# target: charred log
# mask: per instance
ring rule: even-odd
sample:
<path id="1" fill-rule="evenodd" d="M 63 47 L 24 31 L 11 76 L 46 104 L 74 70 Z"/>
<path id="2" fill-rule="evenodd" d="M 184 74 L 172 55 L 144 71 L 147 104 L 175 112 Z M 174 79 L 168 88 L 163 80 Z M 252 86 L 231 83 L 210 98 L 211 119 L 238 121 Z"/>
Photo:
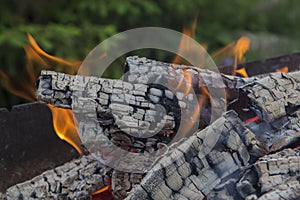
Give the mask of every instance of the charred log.
<path id="1" fill-rule="evenodd" d="M 275 73 L 253 82 L 242 87 L 242 90 L 246 92 L 250 101 L 251 110 L 252 108 L 259 117 L 265 121 L 269 122 L 273 121 L 278 118 L 289 115 L 293 113 L 299 109 L 300 103 L 299 97 L 300 95 L 300 87 L 299 89 L 300 81 L 300 71 L 285 74 L 281 73 Z"/>
<path id="2" fill-rule="evenodd" d="M 226 184 L 230 180 L 235 186 L 239 179 L 239 174 L 243 168 L 248 166 L 258 157 L 267 153 L 267 149 L 264 149 L 264 145 L 256 139 L 254 134 L 249 130 L 243 126 L 242 122 L 238 119 L 237 114 L 231 111 L 226 113 L 207 128 L 199 132 L 196 132 L 193 136 L 170 147 L 168 153 L 161 157 L 148 173 L 139 186 L 135 188 L 126 199 L 201 199 L 210 194 L 218 186 Z M 235 187 L 232 187 L 233 192 L 237 193 Z"/>
<path id="3" fill-rule="evenodd" d="M 277 151 L 298 141 L 299 135 L 299 119 L 297 103 L 287 116 L 278 115 L 270 121 L 262 120 L 248 124 L 246 128 L 236 114 L 232 112 L 227 113 L 202 132 L 196 132 L 192 137 L 174 144 L 167 153 L 162 156 L 156 164 L 147 174 L 142 183 L 130 193 L 129 199 L 152 198 L 156 199 L 173 198 L 197 198 L 201 195 L 212 199 L 219 196 L 233 196 L 238 199 L 242 197 L 236 186 L 240 179 L 239 175 L 241 168 L 247 168 L 258 158 L 271 151 Z M 180 102 L 179 94 L 160 88 L 158 78 L 150 84 L 140 83 L 129 83 L 125 81 L 104 79 L 92 77 L 71 76 L 59 73 L 43 71 L 39 80 L 38 89 L 38 99 L 61 107 L 72 108 L 74 112 L 83 115 L 83 126 L 92 126 L 92 136 L 88 135 L 85 145 L 92 141 L 97 141 L 98 148 L 109 142 L 108 138 L 117 143 L 121 141 L 127 151 L 132 149 L 131 145 L 137 140 L 119 131 L 124 127 L 130 127 L 129 123 L 133 121 L 134 112 L 130 113 L 130 108 L 134 111 L 137 106 L 143 110 L 151 109 L 150 104 L 158 104 L 166 108 L 165 104 L 176 105 L 178 110 L 184 108 Z M 292 73 L 285 75 L 269 75 L 259 80 L 255 78 L 246 79 L 227 76 L 221 76 L 225 83 L 224 85 L 211 86 L 221 89 L 227 88 L 241 91 L 243 93 L 247 92 L 246 99 L 253 94 L 253 90 L 265 80 L 275 76 L 277 81 L 285 83 L 287 77 L 295 77 Z M 114 177 L 121 177 L 125 182 L 120 187 L 119 178 L 115 179 L 114 187 L 117 191 L 116 196 L 123 197 L 135 186 L 127 179 L 131 174 L 116 171 Z M 195 80 L 191 79 L 193 85 L 201 85 L 199 69 L 193 69 Z M 179 123 L 174 111 L 169 116 L 173 124 Z M 181 164 L 189 172 L 185 176 L 179 173 Z M 292 94 L 297 93 L 297 87 L 290 87 Z M 128 123 L 117 123 L 123 120 L 125 115 L 128 119 Z M 175 126 L 166 126 L 176 134 Z M 97 124 L 93 117 L 92 113 L 97 113 Z M 145 97 L 141 103 L 136 99 L 141 96 Z M 144 108 L 140 105 L 147 102 L 149 107 Z M 136 142 L 137 146 L 145 146 L 145 143 Z M 124 98 L 128 93 L 135 98 Z M 134 163 L 134 160 L 128 160 L 124 163 Z M 153 73 L 157 75 L 159 70 L 155 69 Z M 284 95 L 282 101 L 289 100 Z M 144 88 L 142 94 L 138 87 Z M 206 75 L 215 73 L 207 71 Z M 178 73 L 183 72 L 180 66 Z M 262 101 L 259 106 L 265 106 Z M 148 75 L 144 74 L 143 81 Z M 206 80 L 211 80 L 212 75 Z M 169 69 L 171 75 L 173 69 Z M 144 115 L 141 119 L 147 119 Z M 84 127 L 82 132 L 88 129 Z M 204 174 L 210 174 L 209 178 Z M 119 106 L 114 105 L 116 101 Z M 252 100 L 249 105 L 253 105 Z M 146 116 L 149 112 L 144 112 Z M 152 112 L 153 115 L 159 114 Z M 124 105 L 124 102 L 130 105 Z M 143 135 L 142 131 L 139 136 Z"/>
<path id="4" fill-rule="evenodd" d="M 258 183 L 256 186 L 256 191 L 247 191 L 249 194 L 245 195 L 245 190 L 239 192 L 244 194 L 244 199 L 257 199 L 261 200 L 272 199 L 299 199 L 300 195 L 300 159 L 299 149 L 285 149 L 277 153 L 268 155 L 267 155 L 259 159 L 254 165 L 254 170 L 251 171 L 251 176 L 258 176 Z M 247 182 L 243 180 L 240 185 L 244 187 Z"/>

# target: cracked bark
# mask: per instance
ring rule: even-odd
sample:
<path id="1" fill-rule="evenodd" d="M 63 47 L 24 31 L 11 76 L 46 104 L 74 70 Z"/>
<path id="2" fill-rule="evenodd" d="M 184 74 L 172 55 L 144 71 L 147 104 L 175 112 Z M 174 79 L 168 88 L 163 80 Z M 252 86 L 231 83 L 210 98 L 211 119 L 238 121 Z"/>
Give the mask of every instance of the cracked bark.
<path id="1" fill-rule="evenodd" d="M 95 159 L 93 155 L 88 155 L 72 161 L 68 162 L 63 165 L 47 171 L 43 172 L 42 174 L 22 183 L 17 184 L 7 189 L 5 194 L 0 195 L 1 199 L 13 200 L 18 199 L 89 199 L 92 193 L 93 192 L 105 186 L 104 179 L 108 170 L 108 169 L 97 160 Z"/>
<path id="2" fill-rule="evenodd" d="M 208 195 L 216 187 L 223 184 L 231 179 L 235 185 L 238 181 L 240 177 L 236 175 L 241 172 L 241 169 L 250 165 L 253 160 L 258 157 L 267 153 L 266 149 L 264 149 L 264 145 L 257 140 L 252 132 L 244 127 L 235 112 L 231 111 L 225 114 L 204 130 L 197 132 L 189 138 L 171 146 L 167 154 L 160 158 L 144 178 L 140 185 L 133 189 L 133 190 L 126 199 L 201 199 Z M 233 186 L 232 190 L 236 190 Z"/>
<path id="3" fill-rule="evenodd" d="M 164 88 L 149 85 L 139 84 L 133 84 L 119 80 L 104 79 L 92 77 L 73 76 L 55 72 L 43 71 L 41 75 L 37 89 L 38 99 L 44 102 L 53 104 L 55 106 L 67 108 L 72 108 L 79 123 L 79 132 L 84 145 L 89 147 L 91 151 L 103 150 L 101 145 L 109 142 L 107 137 L 111 138 L 111 141 L 118 143 L 117 137 L 122 137 L 124 142 L 120 144 L 123 149 L 131 151 L 146 151 L 150 152 L 157 149 L 160 143 L 168 143 L 174 135 L 180 121 L 180 109 L 187 109 L 188 103 L 184 104 L 177 101 L 172 92 Z M 146 141 L 138 140 L 138 137 L 145 138 L 149 137 Z M 159 133 L 152 137 L 150 137 L 156 133 Z M 143 171 L 140 165 L 140 171 Z M 116 135 L 116 140 L 113 139 Z"/>
<path id="4" fill-rule="evenodd" d="M 259 178 L 258 181 L 259 191 L 257 191 L 257 194 L 249 194 L 245 199 L 257 199 L 261 200 L 274 199 L 300 199 L 300 148 L 297 149 L 285 149 L 279 152 L 273 154 L 267 155 L 259 159 L 254 165 L 256 170 L 255 173 L 257 173 Z"/>
<path id="5" fill-rule="evenodd" d="M 300 71 L 295 72 L 291 72 L 286 74 L 280 73 L 274 73 L 267 76 L 261 79 L 255 81 L 242 87 L 242 90 L 246 92 L 250 101 L 251 109 L 255 111 L 258 116 L 265 121 L 270 122 L 275 120 L 283 116 L 289 115 L 298 110 L 300 105 L 300 99 L 299 101 L 300 91 Z"/>

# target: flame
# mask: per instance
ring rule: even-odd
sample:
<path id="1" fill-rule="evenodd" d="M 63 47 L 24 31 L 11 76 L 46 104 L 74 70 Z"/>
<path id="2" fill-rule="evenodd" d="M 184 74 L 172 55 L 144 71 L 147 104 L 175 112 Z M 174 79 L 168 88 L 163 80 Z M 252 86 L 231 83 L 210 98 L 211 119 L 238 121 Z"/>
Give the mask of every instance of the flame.
<path id="1" fill-rule="evenodd" d="M 235 72 L 246 78 L 249 77 L 247 71 L 246 73 L 246 69 L 244 67 L 236 70 L 235 71 Z"/>
<path id="2" fill-rule="evenodd" d="M 42 50 L 34 39 L 30 34 L 27 34 L 29 44 L 25 44 L 24 47 L 27 59 L 26 68 L 26 73 L 22 77 L 15 80 L 7 75 L 3 70 L 0 70 L 0 74 L 1 82 L 4 88 L 13 94 L 22 98 L 28 101 L 36 101 L 35 86 L 36 81 L 38 75 L 41 68 L 46 69 L 50 69 L 55 70 L 53 63 L 60 64 L 64 72 L 71 74 L 75 74 L 81 63 L 80 61 L 68 61 L 51 55 Z M 81 154 L 83 152 L 80 146 L 81 142 L 73 119 L 73 115 L 71 110 L 67 110 L 53 107 L 54 106 L 49 106 L 53 116 L 53 125 L 55 130 L 60 139 L 67 141 L 70 144 Z"/>
<path id="3" fill-rule="evenodd" d="M 186 40 L 186 38 L 182 37 L 180 42 L 179 45 L 178 49 L 178 53 L 173 60 L 172 63 L 177 64 L 181 63 L 182 60 L 179 54 L 182 54 L 184 52 L 190 54 L 192 54 L 193 53 L 191 44 L 190 44 L 189 40 Z M 188 27 L 184 26 L 182 32 L 184 34 L 192 38 L 195 38 L 195 35 L 196 27 L 198 19 L 198 15 L 196 15 L 192 23 L 191 27 Z"/>
<path id="4" fill-rule="evenodd" d="M 48 105 L 52 113 L 53 121 L 53 126 L 56 133 L 59 137 L 60 139 L 64 140 L 70 144 L 82 155 L 83 153 L 82 149 L 80 145 L 82 143 L 78 134 L 77 128 L 75 124 L 75 120 L 74 119 L 72 110 L 71 110 L 60 108 L 55 107 L 51 105 Z"/>
<path id="5" fill-rule="evenodd" d="M 244 37 L 244 36 L 240 38 L 239 38 L 234 48 L 234 52 L 236 60 L 240 61 L 244 61 L 244 54 L 249 50 L 250 46 L 250 39 L 248 37 Z"/>
<path id="6" fill-rule="evenodd" d="M 242 36 L 236 42 L 232 42 L 224 47 L 212 53 L 211 57 L 219 64 L 222 64 L 219 62 L 223 62 L 226 58 L 232 58 L 233 62 L 233 70 L 232 75 L 234 75 L 237 73 L 238 73 L 245 77 L 248 77 L 248 75 L 245 69 L 246 68 L 237 70 L 237 64 L 245 61 L 244 54 L 248 51 L 250 47 L 251 41 L 248 37 Z"/>
<path id="7" fill-rule="evenodd" d="M 173 90 L 175 91 L 179 91 L 183 85 L 184 86 L 185 86 L 183 90 L 186 98 L 187 96 L 190 92 L 192 87 L 192 75 L 186 70 L 188 69 L 184 69 L 179 81 L 175 89 Z"/>
<path id="8" fill-rule="evenodd" d="M 69 71 L 70 70 L 69 74 L 75 74 L 75 73 L 80 65 L 81 63 L 81 61 L 68 61 L 64 59 L 53 56 L 47 53 L 41 49 L 34 39 L 31 34 L 27 34 L 28 39 L 30 44 L 35 52 L 41 56 L 43 56 L 48 59 L 55 62 L 63 65 L 70 68 L 66 71 Z"/>

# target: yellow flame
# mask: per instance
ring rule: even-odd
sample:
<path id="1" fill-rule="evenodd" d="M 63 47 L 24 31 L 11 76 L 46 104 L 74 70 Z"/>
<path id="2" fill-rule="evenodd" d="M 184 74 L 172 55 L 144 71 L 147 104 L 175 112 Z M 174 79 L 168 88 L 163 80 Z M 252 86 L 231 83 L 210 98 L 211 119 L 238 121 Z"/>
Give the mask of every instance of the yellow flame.
<path id="1" fill-rule="evenodd" d="M 248 77 L 248 73 L 247 73 L 245 68 L 244 67 L 237 70 L 235 70 L 235 72 L 246 78 Z"/>
<path id="2" fill-rule="evenodd" d="M 234 51 L 235 56 L 238 61 L 243 61 L 244 59 L 244 54 L 249 50 L 250 46 L 250 39 L 248 37 L 242 36 L 244 37 L 239 38 L 235 46 Z"/>
<path id="3" fill-rule="evenodd" d="M 83 152 L 81 146 L 80 146 L 82 142 L 78 134 L 77 127 L 76 127 L 74 119 L 72 110 L 71 110 L 60 108 L 55 107 L 51 105 L 48 105 L 52 113 L 53 119 L 53 126 L 56 133 L 59 137 L 60 139 L 64 140 L 70 144 L 82 155 Z"/>
<path id="4" fill-rule="evenodd" d="M 181 62 L 182 61 L 180 56 L 178 55 L 181 54 L 184 52 L 190 54 L 192 54 L 193 53 L 191 45 L 189 40 L 184 37 L 182 37 L 180 42 L 179 45 L 177 53 L 178 51 L 178 53 L 173 60 L 172 63 L 180 64 Z M 191 27 L 183 27 L 182 33 L 192 38 L 195 38 L 195 35 L 196 27 L 198 19 L 198 15 L 196 15 L 192 23 Z"/>
<path id="5" fill-rule="evenodd" d="M 251 41 L 248 37 L 242 36 L 244 37 L 239 38 L 236 42 L 232 42 L 224 47 L 218 50 L 211 54 L 211 56 L 219 65 L 221 60 L 222 61 L 227 58 L 232 58 L 233 60 L 233 68 L 232 75 L 236 75 L 234 74 L 237 73 L 237 64 L 245 61 L 244 54 L 248 51 L 250 47 Z M 248 75 L 245 69 L 243 69 L 239 71 L 242 76 L 247 77 L 248 77 Z"/>

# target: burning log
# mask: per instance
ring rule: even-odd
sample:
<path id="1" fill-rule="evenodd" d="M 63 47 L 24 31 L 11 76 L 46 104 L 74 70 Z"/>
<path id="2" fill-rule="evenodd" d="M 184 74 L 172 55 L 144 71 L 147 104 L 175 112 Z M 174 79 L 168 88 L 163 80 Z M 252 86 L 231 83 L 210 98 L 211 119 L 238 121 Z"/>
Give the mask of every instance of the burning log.
<path id="1" fill-rule="evenodd" d="M 95 159 L 94 155 L 87 155 L 89 156 L 84 156 L 78 159 L 73 160 L 51 170 L 46 171 L 39 175 L 25 182 L 17 184 L 7 189 L 5 194 L 0 195 L 0 199 L 14 200 L 15 199 L 85 199 L 91 195 L 91 193 L 105 186 L 105 177 L 109 170 L 96 159 Z"/>
<path id="2" fill-rule="evenodd" d="M 164 63 L 144 58 L 135 56 L 126 58 L 126 75 L 125 79 L 131 82 L 138 83 L 142 83 L 153 82 L 157 83 L 166 82 L 171 82 L 170 86 L 175 85 L 176 88 L 179 85 L 184 88 L 179 92 L 184 92 L 188 85 L 193 88 L 197 95 L 202 91 L 198 89 L 204 86 L 212 89 L 214 94 L 222 94 L 219 97 L 214 99 L 216 109 L 222 110 L 222 106 L 224 107 L 222 92 L 222 90 L 226 90 L 226 96 L 230 109 L 235 109 L 242 119 L 244 115 L 253 116 L 252 110 L 262 119 L 268 122 L 273 121 L 278 118 L 287 114 L 285 110 L 290 113 L 297 108 L 300 104 L 299 100 L 297 98 L 300 94 L 297 84 L 299 84 L 299 71 L 285 74 L 277 73 L 265 74 L 261 77 L 242 78 L 221 74 L 211 71 L 194 67 L 188 66 Z M 242 110 L 242 108 L 249 108 L 248 102 L 250 98 L 250 113 Z M 209 112 L 203 112 L 206 110 L 203 110 L 202 116 L 210 115 Z M 185 73 L 184 81 L 181 80 Z M 187 78 L 192 80 L 187 82 Z M 239 108 L 238 108 L 233 104 L 237 104 Z M 248 94 L 247 98 L 244 93 Z"/>
<path id="3" fill-rule="evenodd" d="M 74 113 L 77 114 L 79 120 L 81 139 L 86 146 L 92 146 L 95 151 L 99 149 L 101 145 L 110 142 L 103 137 L 103 133 L 113 140 L 115 134 L 127 141 L 121 147 L 130 151 L 138 151 L 145 150 L 150 152 L 158 146 L 160 142 L 167 143 L 174 135 L 180 121 L 180 108 L 178 104 L 180 104 L 169 90 L 149 85 L 139 84 L 133 84 L 119 80 L 104 79 L 93 77 L 74 76 L 48 71 L 43 71 L 39 80 L 37 91 L 39 100 L 49 103 L 59 107 L 72 108 Z M 149 137 L 155 133 L 159 132 L 158 136 L 152 139 L 148 139 L 148 143 L 142 144 L 131 136 L 125 133 L 128 132 L 133 133 L 137 138 L 138 136 L 144 138 Z M 93 145 L 96 140 L 98 145 Z"/>

